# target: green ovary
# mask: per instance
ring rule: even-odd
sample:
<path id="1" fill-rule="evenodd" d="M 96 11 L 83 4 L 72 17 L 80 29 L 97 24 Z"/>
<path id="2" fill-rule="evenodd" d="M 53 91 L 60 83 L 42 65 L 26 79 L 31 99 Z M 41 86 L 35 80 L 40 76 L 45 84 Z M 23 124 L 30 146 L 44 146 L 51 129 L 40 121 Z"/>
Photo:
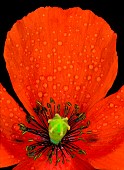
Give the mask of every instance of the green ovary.
<path id="1" fill-rule="evenodd" d="M 48 131 L 49 129 L 49 136 L 52 143 L 57 145 L 62 139 L 65 135 L 67 132 L 67 130 L 70 130 L 70 126 L 68 124 L 68 120 L 67 116 L 66 118 L 61 117 L 59 114 L 54 114 L 56 115 L 52 118 L 54 119 L 50 119 L 48 120 L 49 126 Z"/>

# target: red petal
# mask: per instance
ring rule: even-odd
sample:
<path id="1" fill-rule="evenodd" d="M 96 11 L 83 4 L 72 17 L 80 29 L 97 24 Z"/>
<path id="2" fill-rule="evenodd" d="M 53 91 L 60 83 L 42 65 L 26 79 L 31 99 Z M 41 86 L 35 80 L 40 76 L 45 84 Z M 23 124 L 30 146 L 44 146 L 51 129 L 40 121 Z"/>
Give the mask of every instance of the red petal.
<path id="1" fill-rule="evenodd" d="M 123 170 L 124 168 L 124 143 L 122 143 L 117 149 L 113 150 L 113 152 L 103 157 L 97 159 L 93 159 L 91 160 L 91 164 L 95 166 L 93 167 L 95 167 L 99 169 L 115 170 Z"/>
<path id="2" fill-rule="evenodd" d="M 57 101 L 61 103 L 66 101 L 75 102 L 82 105 L 84 111 L 93 105 L 102 98 L 103 98 L 111 86 L 115 78 L 117 71 L 116 37 L 116 35 L 105 21 L 88 10 L 83 10 L 79 8 L 75 8 L 64 10 L 60 8 L 55 8 L 48 7 L 44 8 L 40 8 L 30 14 L 22 19 L 16 22 L 11 30 L 8 34 L 5 46 L 4 54 L 8 70 L 14 89 L 22 102 L 29 112 L 32 112 L 32 107 L 38 99 L 44 102 L 48 101 L 51 96 Z"/>
<path id="3" fill-rule="evenodd" d="M 6 91 L 5 88 L 4 89 L 0 83 L 0 93 L 2 97 L 1 98 L 1 121 L 1 138 L 0 142 L 3 146 L 6 149 L 4 150 L 3 151 L 2 162 L 2 166 L 6 166 L 11 164 L 15 164 L 15 161 L 19 161 L 21 159 L 26 156 L 25 150 L 26 144 L 25 139 L 26 141 L 26 137 L 25 135 L 24 137 L 19 129 L 18 123 L 26 123 L 25 120 L 25 114 L 23 111 L 13 99 Z M 11 157 L 13 158 L 13 162 L 10 161 L 12 161 Z M 7 156 L 4 156 L 5 155 Z"/>
<path id="4" fill-rule="evenodd" d="M 18 166 L 17 166 L 12 170 L 23 170 L 21 169 L 30 170 L 83 170 L 81 169 L 86 170 L 95 170 L 95 168 L 87 162 L 81 160 L 80 158 L 76 157 L 70 160 L 65 162 L 64 164 L 60 162 L 55 167 L 55 162 L 50 164 L 42 155 L 41 157 L 34 161 L 33 159 L 28 159 L 18 164 Z"/>
<path id="5" fill-rule="evenodd" d="M 3 167 L 5 167 L 13 165 L 18 163 L 19 161 L 19 160 L 15 158 L 13 154 L 11 154 L 6 150 L 2 144 L 0 146 L 0 155 L 1 153 L 0 162 L 0 168 Z"/>
<path id="6" fill-rule="evenodd" d="M 83 159 L 81 159 L 77 157 L 76 157 L 72 160 L 71 169 L 69 170 L 95 170 L 95 168 L 87 162 L 82 160 Z"/>
<path id="7" fill-rule="evenodd" d="M 21 169 L 28 170 L 73 170 L 69 168 L 71 168 L 71 159 L 70 161 L 66 161 L 64 164 L 60 162 L 56 165 L 58 166 L 55 166 L 55 162 L 49 163 L 49 162 L 42 154 L 42 156 L 34 161 L 33 159 L 29 158 L 22 162 L 17 165 L 13 170 L 23 170 Z"/>
<path id="8" fill-rule="evenodd" d="M 87 117 L 91 122 L 89 129 L 93 131 L 92 132 L 91 137 L 90 134 L 88 139 L 87 137 L 87 144 L 86 142 L 87 148 L 87 153 L 88 157 L 93 158 L 97 158 L 99 157 L 107 154 L 113 152 L 113 149 L 115 149 L 119 147 L 119 144 L 123 142 L 124 140 L 124 86 L 122 86 L 122 87 L 119 91 L 112 95 L 102 100 L 95 105 L 93 107 L 87 114 Z"/>

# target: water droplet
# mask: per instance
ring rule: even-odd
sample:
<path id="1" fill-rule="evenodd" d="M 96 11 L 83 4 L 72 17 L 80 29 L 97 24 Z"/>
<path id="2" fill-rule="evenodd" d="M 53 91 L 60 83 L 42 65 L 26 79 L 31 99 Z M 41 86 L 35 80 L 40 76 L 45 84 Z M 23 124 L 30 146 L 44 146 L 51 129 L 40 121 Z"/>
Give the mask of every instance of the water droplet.
<path id="1" fill-rule="evenodd" d="M 86 94 L 86 98 L 90 98 L 90 94 Z"/>
<path id="2" fill-rule="evenodd" d="M 120 96 L 118 95 L 115 97 L 118 99 L 120 99 Z"/>
<path id="3" fill-rule="evenodd" d="M 80 90 L 80 86 L 76 86 L 76 91 L 79 91 Z"/>
<path id="4" fill-rule="evenodd" d="M 26 70 L 29 70 L 29 68 L 30 67 L 26 66 Z"/>
<path id="5" fill-rule="evenodd" d="M 75 79 L 78 79 L 80 77 L 77 75 L 75 75 Z"/>
<path id="6" fill-rule="evenodd" d="M 62 70 L 61 67 L 56 68 L 59 70 L 57 71 L 61 71 Z"/>
<path id="7" fill-rule="evenodd" d="M 93 65 L 89 65 L 89 69 L 93 69 Z"/>
<path id="8" fill-rule="evenodd" d="M 95 67 L 94 71 L 97 72 L 98 71 L 98 67 Z"/>
<path id="9" fill-rule="evenodd" d="M 45 41 L 44 40 L 43 45 L 47 45 L 47 42 Z"/>
<path id="10" fill-rule="evenodd" d="M 20 128 L 18 124 L 16 122 L 14 125 L 13 123 L 12 129 L 18 131 Z"/>
<path id="11" fill-rule="evenodd" d="M 115 116 L 115 119 L 118 119 L 119 116 Z"/>
<path id="12" fill-rule="evenodd" d="M 35 52 L 39 51 L 37 50 L 39 49 L 35 48 Z"/>
<path id="13" fill-rule="evenodd" d="M 42 97 L 42 92 L 38 92 L 38 96 L 41 97 Z"/>
<path id="14" fill-rule="evenodd" d="M 30 57 L 30 61 L 33 61 L 33 57 Z"/>
<path id="15" fill-rule="evenodd" d="M 107 126 L 107 123 L 103 123 L 103 126 Z"/>
<path id="16" fill-rule="evenodd" d="M 95 37 L 99 36 L 97 35 L 99 34 L 94 34 Z"/>
<path id="17" fill-rule="evenodd" d="M 63 43 L 60 41 L 58 41 L 58 45 L 61 46 Z"/>
<path id="18" fill-rule="evenodd" d="M 84 26 L 87 26 L 87 23 L 84 23 Z"/>
<path id="19" fill-rule="evenodd" d="M 56 89 L 56 85 L 53 85 L 53 89 L 55 90 Z"/>
<path id="20" fill-rule="evenodd" d="M 97 79 L 97 82 L 101 81 L 101 77 L 97 77 L 96 81 Z"/>
<path id="21" fill-rule="evenodd" d="M 40 80 L 36 80 L 36 83 L 39 84 Z"/>
<path id="22" fill-rule="evenodd" d="M 51 50 L 54 52 L 56 52 L 56 49 L 54 48 Z"/>
<path id="23" fill-rule="evenodd" d="M 64 91 L 68 91 L 68 86 L 65 86 L 63 87 Z"/>
<path id="24" fill-rule="evenodd" d="M 15 115 L 12 113 L 9 114 L 10 118 L 11 118 Z"/>
<path id="25" fill-rule="evenodd" d="M 63 66 L 64 69 L 68 68 L 66 67 L 68 66 Z"/>
<path id="26" fill-rule="evenodd" d="M 87 80 L 91 80 L 91 76 L 89 76 L 88 75 Z"/>
<path id="27" fill-rule="evenodd" d="M 47 79 L 48 81 L 52 81 L 53 79 L 53 77 L 52 76 L 48 76 Z"/>
<path id="28" fill-rule="evenodd" d="M 28 90 L 32 89 L 31 88 L 28 84 L 27 89 Z"/>
<path id="29" fill-rule="evenodd" d="M 44 83 L 43 86 L 45 88 L 47 88 L 48 84 L 47 86 L 47 83 Z"/>
<path id="30" fill-rule="evenodd" d="M 58 60 L 58 63 L 61 63 L 61 60 Z"/>
<path id="31" fill-rule="evenodd" d="M 16 44 L 17 49 L 19 46 L 19 44 Z"/>
<path id="32" fill-rule="evenodd" d="M 10 104 L 11 102 L 11 100 L 7 100 L 7 104 Z"/>
<path id="33" fill-rule="evenodd" d="M 9 124 L 7 123 L 5 123 L 6 128 Z"/>
<path id="34" fill-rule="evenodd" d="M 64 36 L 67 36 L 67 33 L 64 33 Z"/>
<path id="35" fill-rule="evenodd" d="M 94 49 L 94 45 L 91 45 L 91 49 Z"/>
<path id="36" fill-rule="evenodd" d="M 44 80 L 44 76 L 40 76 L 40 80 Z"/>
<path id="37" fill-rule="evenodd" d="M 108 105 L 112 108 L 114 105 L 115 104 L 111 103 Z"/>

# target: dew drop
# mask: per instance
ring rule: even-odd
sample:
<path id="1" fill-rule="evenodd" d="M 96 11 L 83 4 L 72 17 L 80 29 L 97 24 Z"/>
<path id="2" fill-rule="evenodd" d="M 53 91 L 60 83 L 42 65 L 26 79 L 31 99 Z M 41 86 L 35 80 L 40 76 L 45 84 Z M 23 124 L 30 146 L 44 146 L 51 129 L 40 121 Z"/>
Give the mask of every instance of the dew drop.
<path id="1" fill-rule="evenodd" d="M 6 128 L 9 124 L 7 123 L 5 123 Z"/>
<path id="2" fill-rule="evenodd" d="M 120 99 L 120 96 L 118 95 L 115 97 L 118 99 Z"/>
<path id="3" fill-rule="evenodd" d="M 115 116 L 115 119 L 118 119 L 119 116 Z"/>
<path id="4" fill-rule="evenodd" d="M 33 61 L 33 57 L 30 57 L 30 61 Z"/>
<path id="5" fill-rule="evenodd" d="M 47 45 L 47 42 L 45 41 L 44 40 L 43 45 Z"/>
<path id="6" fill-rule="evenodd" d="M 80 77 L 77 75 L 75 75 L 75 79 L 78 79 Z"/>
<path id="7" fill-rule="evenodd" d="M 89 65 L 89 69 L 93 69 L 93 65 Z"/>
<path id="8" fill-rule="evenodd" d="M 63 66 L 64 69 L 68 68 L 66 67 L 68 66 Z"/>
<path id="9" fill-rule="evenodd" d="M 90 98 L 90 94 L 86 94 L 86 98 Z"/>
<path id="10" fill-rule="evenodd" d="M 7 100 L 7 104 L 10 104 L 12 102 L 9 100 Z"/>
<path id="11" fill-rule="evenodd" d="M 68 86 L 65 86 L 63 87 L 64 91 L 68 91 Z"/>
<path id="12" fill-rule="evenodd" d="M 38 96 L 41 97 L 42 97 L 42 92 L 38 92 Z"/>
<path id="13" fill-rule="evenodd" d="M 96 80 L 98 81 L 96 82 L 98 82 L 102 81 L 101 80 L 100 76 L 99 78 L 98 76 Z"/>
<path id="14" fill-rule="evenodd" d="M 91 80 L 91 76 L 89 76 L 88 75 L 87 80 Z"/>
<path id="15" fill-rule="evenodd" d="M 18 124 L 16 122 L 14 125 L 13 123 L 12 129 L 18 131 L 20 128 Z"/>
<path id="16" fill-rule="evenodd" d="M 87 26 L 87 23 L 84 23 L 84 26 Z"/>
<path id="17" fill-rule="evenodd" d="M 47 57 L 50 58 L 52 56 L 49 54 L 47 54 Z"/>
<path id="18" fill-rule="evenodd" d="M 103 123 L 103 126 L 107 126 L 107 123 Z"/>
<path id="19" fill-rule="evenodd" d="M 94 71 L 97 72 L 98 71 L 98 67 L 95 67 Z"/>
<path id="20" fill-rule="evenodd" d="M 26 70 L 29 70 L 29 68 L 30 67 L 26 66 Z"/>
<path id="21" fill-rule="evenodd" d="M 9 114 L 10 118 L 13 118 L 14 114 L 12 113 Z"/>
<path id="22" fill-rule="evenodd" d="M 57 71 L 61 71 L 61 67 L 56 68 L 59 70 Z"/>
<path id="23" fill-rule="evenodd" d="M 47 86 L 47 83 L 44 83 L 43 86 L 45 88 L 47 88 L 48 84 Z"/>
<path id="24" fill-rule="evenodd" d="M 47 79 L 48 81 L 52 81 L 53 79 L 53 77 L 52 76 L 48 76 Z"/>
<path id="25" fill-rule="evenodd" d="M 109 105 L 111 108 L 115 106 L 113 105 L 115 104 L 111 103 Z"/>
<path id="26" fill-rule="evenodd" d="M 40 81 L 38 80 L 36 80 L 36 82 L 38 85 Z"/>
<path id="27" fill-rule="evenodd" d="M 56 85 L 53 85 L 53 89 L 55 90 L 56 89 Z"/>
<path id="28" fill-rule="evenodd" d="M 29 89 L 30 91 L 31 87 L 29 85 L 26 87 L 28 91 Z"/>
<path id="29" fill-rule="evenodd" d="M 61 46 L 63 43 L 60 41 L 58 41 L 58 45 Z"/>
<path id="30" fill-rule="evenodd" d="M 94 45 L 91 45 L 91 49 L 94 49 Z"/>
<path id="31" fill-rule="evenodd" d="M 76 86 L 76 91 L 79 91 L 80 90 L 80 86 Z"/>

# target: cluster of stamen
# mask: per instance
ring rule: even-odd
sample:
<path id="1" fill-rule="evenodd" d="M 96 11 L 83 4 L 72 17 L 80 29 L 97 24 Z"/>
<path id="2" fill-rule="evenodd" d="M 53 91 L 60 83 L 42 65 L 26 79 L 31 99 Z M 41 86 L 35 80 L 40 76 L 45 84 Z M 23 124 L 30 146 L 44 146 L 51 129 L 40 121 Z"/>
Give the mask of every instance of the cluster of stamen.
<path id="1" fill-rule="evenodd" d="M 35 109 L 34 107 L 34 111 L 36 114 L 36 119 L 32 116 L 29 114 L 27 114 L 26 119 L 30 126 L 31 127 L 28 127 L 23 124 L 19 124 L 21 130 L 23 134 L 29 132 L 39 137 L 39 140 L 29 139 L 30 140 L 28 141 L 33 143 L 29 145 L 26 148 L 27 154 L 29 157 L 33 157 L 35 159 L 39 158 L 41 155 L 46 154 L 50 163 L 52 162 L 52 156 L 55 155 L 56 157 L 56 166 L 61 160 L 63 164 L 66 160 L 66 156 L 67 154 L 74 158 L 76 154 L 86 154 L 86 151 L 85 151 L 78 147 L 75 143 L 76 142 L 80 140 L 84 141 L 86 140 L 82 138 L 82 134 L 84 134 L 83 130 L 89 127 L 90 123 L 91 122 L 84 120 L 86 119 L 86 115 L 84 112 L 80 112 L 79 106 L 75 103 L 73 110 L 72 108 L 72 104 L 69 102 L 65 103 L 64 109 L 60 108 L 60 104 L 56 105 L 55 101 L 51 98 L 50 99 L 50 103 L 47 103 L 47 107 L 44 107 L 41 102 L 37 101 L 36 104 L 37 104 Z M 91 131 L 87 131 L 86 134 L 91 133 Z M 60 132 L 57 132 L 58 128 Z"/>

